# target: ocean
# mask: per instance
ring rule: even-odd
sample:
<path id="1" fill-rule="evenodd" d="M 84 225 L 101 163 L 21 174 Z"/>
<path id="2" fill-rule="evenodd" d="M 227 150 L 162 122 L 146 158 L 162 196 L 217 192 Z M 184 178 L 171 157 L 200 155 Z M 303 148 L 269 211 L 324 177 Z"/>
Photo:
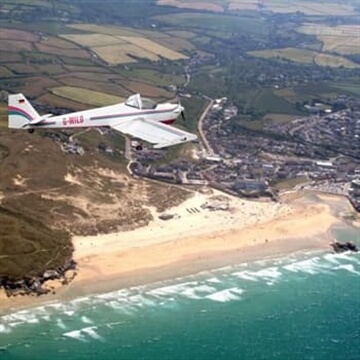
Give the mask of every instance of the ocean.
<path id="1" fill-rule="evenodd" d="M 293 254 L 288 256 L 238 264 L 193 275 L 112 292 L 79 298 L 64 303 L 56 302 L 0 316 L 0 360 L 15 359 L 105 359 L 160 359 L 204 359 L 215 360 L 248 359 L 355 360 L 360 360 L 360 253 L 350 253 L 334 254 L 329 251 L 316 251 Z M 360 245 L 359 231 L 353 228 L 333 229 L 337 240 L 354 240 Z"/>

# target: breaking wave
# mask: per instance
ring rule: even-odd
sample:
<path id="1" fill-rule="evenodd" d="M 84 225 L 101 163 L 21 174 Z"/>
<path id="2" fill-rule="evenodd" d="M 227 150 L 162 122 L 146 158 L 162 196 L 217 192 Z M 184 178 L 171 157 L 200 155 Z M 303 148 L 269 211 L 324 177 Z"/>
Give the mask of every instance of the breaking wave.
<path id="1" fill-rule="evenodd" d="M 220 307 L 221 303 L 240 302 L 255 295 L 254 288 L 258 292 L 259 287 L 277 286 L 281 281 L 291 281 L 296 278 L 305 278 L 319 274 L 331 276 L 340 271 L 349 276 L 360 277 L 360 254 L 349 253 L 337 254 L 322 254 L 317 252 L 274 259 L 268 259 L 251 264 L 240 264 L 181 278 L 139 286 L 107 293 L 78 298 L 65 303 L 57 302 L 50 303 L 34 308 L 23 310 L 0 316 L 0 336 L 6 336 L 19 328 L 23 327 L 30 331 L 42 323 L 53 323 L 57 332 L 54 337 L 70 338 L 80 341 L 105 341 L 102 332 L 113 327 L 125 325 L 128 318 L 141 310 L 154 311 L 160 311 L 164 308 L 172 308 L 182 303 L 199 302 L 211 302 Z M 101 307 L 106 310 L 104 316 L 99 316 L 97 311 Z"/>

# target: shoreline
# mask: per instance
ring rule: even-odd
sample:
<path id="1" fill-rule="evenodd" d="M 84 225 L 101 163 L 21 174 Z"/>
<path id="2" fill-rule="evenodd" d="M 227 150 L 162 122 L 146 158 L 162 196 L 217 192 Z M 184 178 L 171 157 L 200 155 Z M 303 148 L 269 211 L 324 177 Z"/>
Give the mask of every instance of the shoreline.
<path id="1" fill-rule="evenodd" d="M 190 214 L 185 210 L 190 206 L 198 205 L 209 196 L 202 194 L 188 200 L 172 211 L 182 214 L 179 218 L 165 221 L 155 218 L 148 226 L 130 231 L 91 237 L 74 237 L 75 252 L 73 257 L 78 264 L 77 275 L 70 284 L 63 286 L 55 285 L 57 293 L 35 297 L 28 296 L 4 298 L 4 292 L 0 292 L 1 314 L 56 301 L 67 301 L 78 297 L 114 291 L 119 289 L 167 280 L 239 263 L 284 256 L 301 252 L 323 250 L 328 249 L 329 241 L 333 239 L 330 232 L 332 226 L 344 223 L 333 214 L 333 204 L 329 204 L 323 199 L 315 201 L 307 196 L 279 204 L 254 202 L 237 198 L 230 199 L 231 211 L 226 212 L 205 210 Z"/>

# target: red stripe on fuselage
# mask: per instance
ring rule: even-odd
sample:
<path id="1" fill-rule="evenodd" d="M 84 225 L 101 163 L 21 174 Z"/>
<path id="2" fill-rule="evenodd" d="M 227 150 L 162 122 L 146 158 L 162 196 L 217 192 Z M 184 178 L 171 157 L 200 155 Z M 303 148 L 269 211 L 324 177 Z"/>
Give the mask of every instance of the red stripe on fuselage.
<path id="1" fill-rule="evenodd" d="M 167 120 L 163 120 L 160 122 L 168 125 L 172 124 L 177 120 L 175 119 L 171 119 Z"/>

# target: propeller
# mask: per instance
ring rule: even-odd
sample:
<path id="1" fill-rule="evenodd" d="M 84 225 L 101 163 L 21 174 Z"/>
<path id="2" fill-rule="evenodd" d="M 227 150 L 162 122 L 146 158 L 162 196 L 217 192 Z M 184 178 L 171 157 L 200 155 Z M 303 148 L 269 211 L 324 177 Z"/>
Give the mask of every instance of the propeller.
<path id="1" fill-rule="evenodd" d="M 181 112 L 181 115 L 184 122 L 186 122 L 186 119 L 185 114 L 183 109 Z"/>
<path id="2" fill-rule="evenodd" d="M 178 105 L 180 109 L 181 116 L 183 121 L 186 122 L 186 119 L 184 111 L 184 107 L 181 105 L 180 100 L 179 98 L 178 103 Z"/>

